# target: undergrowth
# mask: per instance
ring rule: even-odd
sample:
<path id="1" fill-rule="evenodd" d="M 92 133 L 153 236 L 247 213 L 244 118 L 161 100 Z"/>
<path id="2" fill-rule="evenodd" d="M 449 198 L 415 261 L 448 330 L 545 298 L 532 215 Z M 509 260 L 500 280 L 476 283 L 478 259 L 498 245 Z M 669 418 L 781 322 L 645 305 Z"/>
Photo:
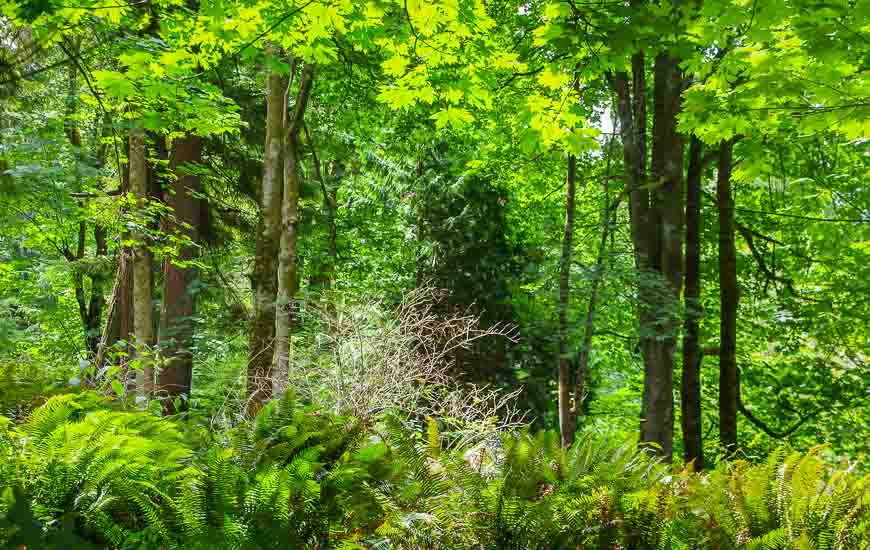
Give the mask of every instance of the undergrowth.
<path id="1" fill-rule="evenodd" d="M 761 465 L 735 460 L 703 475 L 663 465 L 628 441 L 600 431 L 582 434 L 571 448 L 561 449 L 556 433 L 522 431 L 464 449 L 446 445 L 435 421 L 418 431 L 396 417 L 384 416 L 372 424 L 332 415 L 297 402 L 291 394 L 266 406 L 254 419 L 229 428 L 213 429 L 192 420 L 161 418 L 149 412 L 128 409 L 91 392 L 54 396 L 19 423 L 5 417 L 0 420 L 0 542 L 6 547 L 49 548 L 480 549 L 779 549 L 860 550 L 870 548 L 868 480 L 846 467 L 833 469 L 812 452 L 801 454 L 782 448 Z"/>

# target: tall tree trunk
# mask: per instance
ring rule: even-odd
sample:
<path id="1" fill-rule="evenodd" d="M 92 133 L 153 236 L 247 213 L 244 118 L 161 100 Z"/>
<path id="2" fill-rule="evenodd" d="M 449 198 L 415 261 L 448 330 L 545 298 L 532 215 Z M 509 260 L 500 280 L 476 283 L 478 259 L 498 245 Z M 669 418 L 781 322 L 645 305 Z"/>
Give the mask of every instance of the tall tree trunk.
<path id="1" fill-rule="evenodd" d="M 574 438 L 575 420 L 571 408 L 571 360 L 569 348 L 568 321 L 568 310 L 570 303 L 570 275 L 573 247 L 573 239 L 575 212 L 576 174 L 576 159 L 575 155 L 569 155 L 568 161 L 564 232 L 560 265 L 558 316 L 559 323 L 558 408 L 561 443 L 564 448 L 570 446 Z"/>
<path id="2" fill-rule="evenodd" d="M 676 130 L 676 118 L 680 108 L 681 80 L 677 59 L 664 54 L 656 56 L 654 72 L 654 117 L 652 163 L 653 189 L 646 183 L 646 93 L 645 76 L 646 64 L 642 53 L 633 55 L 631 87 L 627 73 L 616 74 L 611 83 L 617 95 L 626 185 L 630 201 L 630 222 L 638 279 L 638 311 L 640 347 L 644 364 L 644 384 L 640 428 L 640 441 L 668 459 L 672 452 L 673 426 L 673 369 L 677 322 L 675 313 L 682 282 L 682 142 Z"/>
<path id="3" fill-rule="evenodd" d="M 720 293 L 719 416 L 720 442 L 724 450 L 730 454 L 737 450 L 737 417 L 739 398 L 739 373 L 736 362 L 736 328 L 738 301 L 739 297 L 738 293 L 735 236 L 734 207 L 731 181 L 733 150 L 733 141 L 729 140 L 720 144 L 717 184 L 717 198 L 719 209 L 719 275 Z"/>
<path id="4" fill-rule="evenodd" d="M 641 441 L 655 443 L 664 457 L 671 458 L 673 439 L 673 372 L 677 330 L 679 323 L 676 313 L 682 285 L 682 254 L 683 210 L 682 186 L 683 144 L 677 129 L 677 118 L 681 104 L 682 81 L 678 59 L 665 53 L 656 56 L 654 68 L 654 112 L 651 173 L 657 186 L 653 200 L 655 241 L 651 252 L 656 260 L 653 266 L 661 283 L 656 284 L 654 332 L 654 340 L 651 344 L 651 357 L 645 361 L 645 372 L 641 434 Z"/>
<path id="5" fill-rule="evenodd" d="M 104 303 L 102 280 L 102 276 L 98 274 L 90 275 L 91 283 L 91 290 L 89 298 L 85 290 L 85 274 L 79 269 L 75 269 L 73 276 L 74 290 L 85 335 L 84 339 L 85 349 L 89 359 L 93 360 L 98 354 L 102 308 Z M 74 172 L 79 187 L 81 184 L 81 164 L 83 160 L 81 134 L 77 119 L 79 95 L 78 68 L 71 62 L 68 67 L 68 89 L 64 122 L 64 130 L 70 144 L 74 148 L 75 166 Z M 67 259 L 72 262 L 80 261 L 85 257 L 87 234 L 87 222 L 83 219 L 79 223 L 76 252 L 68 254 Z M 105 229 L 97 224 L 94 229 L 97 256 L 106 256 L 106 240 Z M 97 140 L 95 159 L 97 168 L 101 168 L 105 162 L 105 148 Z M 70 54 L 78 57 L 80 50 L 81 38 L 72 38 Z M 95 138 L 101 137 L 98 129 Z"/>
<path id="6" fill-rule="evenodd" d="M 106 304 L 104 293 L 107 276 L 101 269 L 90 276 L 91 282 L 91 292 L 88 307 L 88 323 L 87 330 L 88 348 L 91 358 L 99 357 L 102 340 L 102 314 Z M 96 168 L 103 168 L 107 161 L 107 146 L 99 141 L 111 135 L 110 128 L 111 121 L 109 115 L 104 115 L 102 124 L 96 123 L 95 137 L 98 141 L 96 148 Z M 104 258 L 108 255 L 107 229 L 102 225 L 95 222 L 93 232 L 95 244 L 95 257 Z"/>
<path id="7" fill-rule="evenodd" d="M 602 225 L 600 241 L 593 273 L 586 313 L 583 325 L 583 339 L 577 363 L 577 367 L 575 391 L 575 424 L 579 422 L 579 418 L 583 415 L 583 405 L 586 399 L 589 364 L 594 333 L 594 324 L 597 307 L 600 286 L 602 281 L 607 242 L 610 232 L 610 212 L 612 207 L 609 202 L 609 186 L 606 179 L 604 186 L 605 200 L 605 205 L 602 217 Z"/>
<path id="8" fill-rule="evenodd" d="M 288 377 L 290 345 L 290 332 L 295 319 L 295 303 L 299 280 L 297 248 L 299 221 L 298 201 L 301 184 L 301 170 L 302 155 L 299 137 L 304 121 L 304 116 L 313 83 L 314 65 L 306 64 L 303 70 L 293 112 L 286 125 L 284 160 L 284 187 L 282 203 L 281 231 L 278 272 L 278 287 L 275 323 L 275 345 L 273 361 L 273 376 L 275 391 L 279 393 L 285 391 Z"/>
<path id="9" fill-rule="evenodd" d="M 201 191 L 200 176 L 189 173 L 190 168 L 183 165 L 198 164 L 202 161 L 201 139 L 197 136 L 188 134 L 174 142 L 170 164 L 175 176 L 170 202 L 174 217 L 167 226 L 168 230 L 185 234 L 192 244 L 181 248 L 177 260 L 167 258 L 164 264 L 163 299 L 160 321 L 160 349 L 165 359 L 163 367 L 158 377 L 159 391 L 168 399 L 164 399 L 164 411 L 170 414 L 177 412 L 173 398 L 180 395 L 189 395 L 191 390 L 193 358 L 191 349 L 194 329 L 193 316 L 195 312 L 196 298 L 192 285 L 197 275 L 196 268 L 186 264 L 196 257 L 196 244 L 199 240 L 200 215 L 202 210 L 201 199 L 197 196 Z"/>
<path id="10" fill-rule="evenodd" d="M 150 396 L 153 391 L 154 376 L 153 363 L 151 356 L 151 349 L 154 339 L 154 327 L 152 297 L 152 273 L 153 259 L 144 230 L 135 230 L 132 236 L 134 240 L 132 273 L 133 277 L 133 318 L 136 352 L 142 369 L 137 381 L 138 390 L 144 395 Z M 136 199 L 137 208 L 144 210 L 148 200 L 148 174 L 144 131 L 140 128 L 131 129 L 129 152 L 129 173 L 130 191 Z"/>
<path id="11" fill-rule="evenodd" d="M 278 247 L 281 236 L 281 202 L 283 190 L 283 158 L 284 144 L 283 125 L 284 95 L 288 80 L 272 70 L 266 80 L 266 131 L 262 186 L 260 194 L 260 216 L 256 244 L 256 253 L 252 281 L 254 296 L 249 335 L 249 354 L 247 374 L 247 388 L 249 403 L 249 412 L 255 412 L 272 394 L 272 363 L 274 350 L 277 285 Z M 276 57 L 276 47 L 269 45 L 268 52 L 271 57 Z"/>
<path id="12" fill-rule="evenodd" d="M 691 140 L 687 178 L 686 211 L 686 265 L 684 297 L 685 301 L 685 331 L 683 337 L 683 358 L 681 388 L 681 421 L 685 461 L 693 463 L 695 470 L 701 470 L 704 466 L 702 432 L 701 392 L 700 369 L 703 356 L 700 345 L 699 320 L 702 314 L 700 300 L 701 282 L 700 278 L 702 178 L 703 170 L 701 141 L 693 136 Z"/>

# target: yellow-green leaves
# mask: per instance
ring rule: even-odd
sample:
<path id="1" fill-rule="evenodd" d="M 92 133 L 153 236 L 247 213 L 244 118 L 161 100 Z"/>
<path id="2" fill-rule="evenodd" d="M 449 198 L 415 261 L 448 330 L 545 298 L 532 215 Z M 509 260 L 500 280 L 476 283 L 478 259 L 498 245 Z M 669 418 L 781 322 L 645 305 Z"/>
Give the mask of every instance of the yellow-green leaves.
<path id="1" fill-rule="evenodd" d="M 461 129 L 468 124 L 474 121 L 474 117 L 465 109 L 457 107 L 448 106 L 430 117 L 431 119 L 435 120 L 437 129 L 443 129 L 449 126 L 456 130 Z"/>
<path id="2" fill-rule="evenodd" d="M 540 84 L 546 88 L 553 90 L 557 90 L 567 85 L 571 79 L 569 75 L 552 66 L 549 66 L 539 74 L 537 79 Z"/>
<path id="3" fill-rule="evenodd" d="M 107 93 L 111 97 L 116 100 L 124 100 L 135 93 L 135 88 L 132 82 L 124 75 L 118 72 L 97 70 L 92 72 L 97 85 Z"/>

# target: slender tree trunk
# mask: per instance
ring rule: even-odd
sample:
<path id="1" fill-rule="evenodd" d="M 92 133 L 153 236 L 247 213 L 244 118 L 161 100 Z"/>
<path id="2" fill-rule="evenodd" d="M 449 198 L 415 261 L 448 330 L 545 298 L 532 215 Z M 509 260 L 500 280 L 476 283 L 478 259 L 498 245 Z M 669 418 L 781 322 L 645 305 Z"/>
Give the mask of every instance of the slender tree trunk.
<path id="1" fill-rule="evenodd" d="M 323 277 L 326 288 L 330 287 L 335 276 L 335 272 L 338 261 L 337 248 L 337 212 L 338 206 L 337 199 L 338 187 L 343 175 L 343 168 L 340 162 L 336 161 L 333 166 L 331 177 L 333 183 L 324 188 L 324 206 L 326 214 L 327 234 L 327 252 L 328 262 L 324 264 L 324 269 Z"/>
<path id="2" fill-rule="evenodd" d="M 690 155 L 687 178 L 686 213 L 686 265 L 684 297 L 685 301 L 685 330 L 683 338 L 683 360 L 681 386 L 681 420 L 685 461 L 693 463 L 695 469 L 700 470 L 704 468 L 702 427 L 700 366 L 703 356 L 700 345 L 699 320 L 702 314 L 700 300 L 701 282 L 700 278 L 702 178 L 703 171 L 702 158 L 702 142 L 693 135 L 690 146 Z"/>
<path id="3" fill-rule="evenodd" d="M 583 414 L 583 405 L 586 399 L 589 363 L 594 333 L 594 324 L 600 287 L 602 281 L 607 242 L 610 231 L 610 221 L 609 186 L 605 180 L 605 206 L 602 221 L 601 235 L 594 270 L 592 275 L 589 299 L 583 326 L 583 338 L 577 365 L 575 392 L 575 425 Z"/>
<path id="4" fill-rule="evenodd" d="M 167 230 L 184 234 L 193 244 L 181 248 L 177 259 L 167 259 L 164 264 L 163 299 L 160 321 L 160 348 L 165 360 L 158 378 L 159 390 L 167 398 L 164 402 L 164 411 L 170 414 L 175 412 L 174 396 L 190 394 L 192 378 L 193 355 L 191 350 L 194 330 L 193 319 L 196 303 L 196 296 L 192 285 L 197 275 L 196 268 L 183 264 L 196 258 L 196 244 L 199 240 L 201 200 L 197 195 L 201 190 L 201 181 L 198 175 L 188 173 L 190 168 L 183 165 L 200 164 L 202 155 L 200 137 L 189 134 L 174 141 L 170 164 L 176 176 L 170 198 L 174 219 L 167 224 Z"/>
<path id="5" fill-rule="evenodd" d="M 337 160 L 332 162 L 329 178 L 329 182 L 324 176 L 320 160 L 310 132 L 306 125 L 305 129 L 306 139 L 310 149 L 314 168 L 314 174 L 320 185 L 322 196 L 322 207 L 324 222 L 327 229 L 327 257 L 325 261 L 321 261 L 319 271 L 314 279 L 314 286 L 329 290 L 332 284 L 337 263 L 337 229 L 336 225 L 337 209 L 337 195 L 338 185 L 343 175 L 344 169 L 342 163 Z"/>
<path id="6" fill-rule="evenodd" d="M 295 319 L 295 304 L 299 278 L 297 248 L 299 220 L 298 200 L 301 184 L 301 165 L 302 157 L 299 137 L 304 121 L 304 116 L 313 83 L 314 66 L 307 63 L 303 70 L 293 112 L 286 125 L 284 161 L 284 189 L 282 203 L 282 222 L 279 254 L 277 303 L 275 322 L 275 347 L 273 361 L 273 374 L 275 391 L 279 393 L 285 391 L 288 377 L 290 345 L 290 332 Z"/>
<path id="7" fill-rule="evenodd" d="M 730 454 L 737 450 L 737 417 L 739 397 L 739 373 L 736 362 L 736 328 L 738 301 L 739 297 L 738 293 L 735 236 L 734 209 L 731 181 L 733 150 L 733 141 L 722 141 L 720 146 L 717 185 L 717 197 L 719 209 L 719 272 L 720 294 L 720 347 L 719 408 L 720 442 L 724 450 Z"/>
<path id="8" fill-rule="evenodd" d="M 126 246 L 118 250 L 117 266 L 113 288 L 107 303 L 106 316 L 96 358 L 94 364 L 98 367 L 103 366 L 107 352 L 120 341 L 129 341 L 133 332 L 132 325 L 132 285 L 131 252 Z M 126 361 L 121 361 L 122 371 L 125 367 Z"/>
<path id="9" fill-rule="evenodd" d="M 274 350 L 277 284 L 278 247 L 281 236 L 281 202 L 283 190 L 283 154 L 284 148 L 283 123 L 284 95 L 287 84 L 287 79 L 272 70 L 267 78 L 266 87 L 266 131 L 262 186 L 260 197 L 260 210 L 261 218 L 258 228 L 254 269 L 252 277 L 254 296 L 249 336 L 249 354 L 247 374 L 247 387 L 249 402 L 249 412 L 255 412 L 272 394 L 272 373 L 271 368 Z M 276 51 L 274 46 L 268 46 L 269 56 L 276 57 Z"/>
<path id="10" fill-rule="evenodd" d="M 132 236 L 136 243 L 133 248 L 133 264 L 132 268 L 133 282 L 133 321 L 137 355 L 142 369 L 136 385 L 141 393 L 149 397 L 153 391 L 154 376 L 153 361 L 150 354 L 154 339 L 154 327 L 152 297 L 152 274 L 153 258 L 148 246 L 147 237 L 143 230 L 135 230 Z M 148 177 L 144 131 L 140 128 L 135 128 L 131 131 L 129 153 L 129 170 L 130 190 L 137 202 L 137 207 L 143 210 L 148 200 Z"/>
<path id="11" fill-rule="evenodd" d="M 88 348 L 91 358 L 99 357 L 102 343 L 102 316 L 106 303 L 104 293 L 107 276 L 100 270 L 91 275 L 91 291 L 88 308 Z M 103 119 L 102 124 L 94 124 L 99 129 L 94 133 L 98 141 L 96 151 L 96 168 L 103 168 L 107 161 L 107 146 L 98 140 L 110 136 L 109 125 L 111 121 L 107 114 Z M 93 232 L 95 247 L 95 256 L 99 258 L 106 258 L 108 252 L 107 229 L 102 225 L 95 222 Z"/>
<path id="12" fill-rule="evenodd" d="M 102 308 L 104 304 L 102 276 L 98 274 L 90 275 L 91 291 L 88 298 L 85 288 L 85 274 L 76 268 L 73 275 L 74 290 L 85 335 L 84 342 L 88 358 L 93 360 L 98 354 L 99 349 Z M 83 160 L 81 134 L 77 119 L 79 95 L 78 67 L 71 63 L 68 67 L 68 90 L 64 123 L 64 131 L 74 151 L 77 184 L 81 184 L 81 164 Z M 87 222 L 81 219 L 79 226 L 77 245 L 75 254 L 70 254 L 67 259 L 74 262 L 81 260 L 85 257 L 87 235 Z M 106 256 L 106 237 L 104 228 L 96 223 L 94 230 L 97 256 Z M 101 167 L 105 162 L 105 148 L 97 142 L 95 158 L 97 167 Z M 73 38 L 71 46 L 72 54 L 77 56 L 80 51 L 81 38 Z M 96 138 L 101 136 L 98 129 Z"/>
<path id="13" fill-rule="evenodd" d="M 569 346 L 568 323 L 568 310 L 570 303 L 570 275 L 573 247 L 573 239 L 575 212 L 576 174 L 576 159 L 575 155 L 569 155 L 568 161 L 564 232 L 560 265 L 558 318 L 559 322 L 559 361 L 558 374 L 559 386 L 558 401 L 559 423 L 562 447 L 569 447 L 574 439 L 575 421 L 571 408 L 571 360 Z"/>
<path id="14" fill-rule="evenodd" d="M 133 336 L 133 304 L 132 249 L 122 245 L 117 251 L 117 267 L 112 290 L 106 312 L 106 318 L 95 363 L 99 367 L 103 367 L 107 352 L 121 342 L 127 342 L 126 351 L 129 351 L 129 344 Z M 129 163 L 118 167 L 122 174 L 119 192 L 122 196 L 130 192 L 129 177 Z M 120 355 L 119 362 L 127 391 L 133 389 L 133 382 L 128 371 L 128 360 L 126 355 Z M 121 242 L 131 240 L 129 232 L 125 229 L 121 234 Z M 125 140 L 123 144 L 125 149 L 125 156 L 129 157 L 129 140 Z"/>

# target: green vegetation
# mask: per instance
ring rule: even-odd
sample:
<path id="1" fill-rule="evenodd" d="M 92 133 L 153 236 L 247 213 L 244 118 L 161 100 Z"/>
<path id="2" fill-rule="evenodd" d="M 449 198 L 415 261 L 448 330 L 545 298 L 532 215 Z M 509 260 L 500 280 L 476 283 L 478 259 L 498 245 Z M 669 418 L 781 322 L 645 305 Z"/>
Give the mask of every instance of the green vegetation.
<path id="1" fill-rule="evenodd" d="M 562 449 L 557 432 L 506 434 L 498 444 L 446 449 L 433 419 L 424 436 L 389 416 L 365 430 L 358 422 L 298 405 L 289 395 L 268 404 L 252 421 L 221 432 L 197 422 L 177 423 L 146 412 L 130 411 L 90 393 L 53 397 L 18 427 L 4 426 L 0 472 L 9 486 L 2 505 L 8 519 L 0 528 L 0 536 L 6 543 L 38 548 L 74 541 L 84 549 L 98 542 L 120 548 L 613 548 L 790 548 L 857 549 L 870 546 L 867 486 L 870 481 L 849 470 L 832 470 L 818 456 L 818 449 L 804 455 L 781 448 L 755 467 L 742 461 L 721 466 L 703 477 L 686 470 L 673 474 L 646 453 L 611 433 L 590 431 L 581 435 L 571 447 Z"/>
<path id="2" fill-rule="evenodd" d="M 675 548 L 870 549 L 866 456 L 870 449 L 870 2 L 855 0 L 0 0 L 0 546 L 35 548 L 305 548 L 608 549 Z"/>

